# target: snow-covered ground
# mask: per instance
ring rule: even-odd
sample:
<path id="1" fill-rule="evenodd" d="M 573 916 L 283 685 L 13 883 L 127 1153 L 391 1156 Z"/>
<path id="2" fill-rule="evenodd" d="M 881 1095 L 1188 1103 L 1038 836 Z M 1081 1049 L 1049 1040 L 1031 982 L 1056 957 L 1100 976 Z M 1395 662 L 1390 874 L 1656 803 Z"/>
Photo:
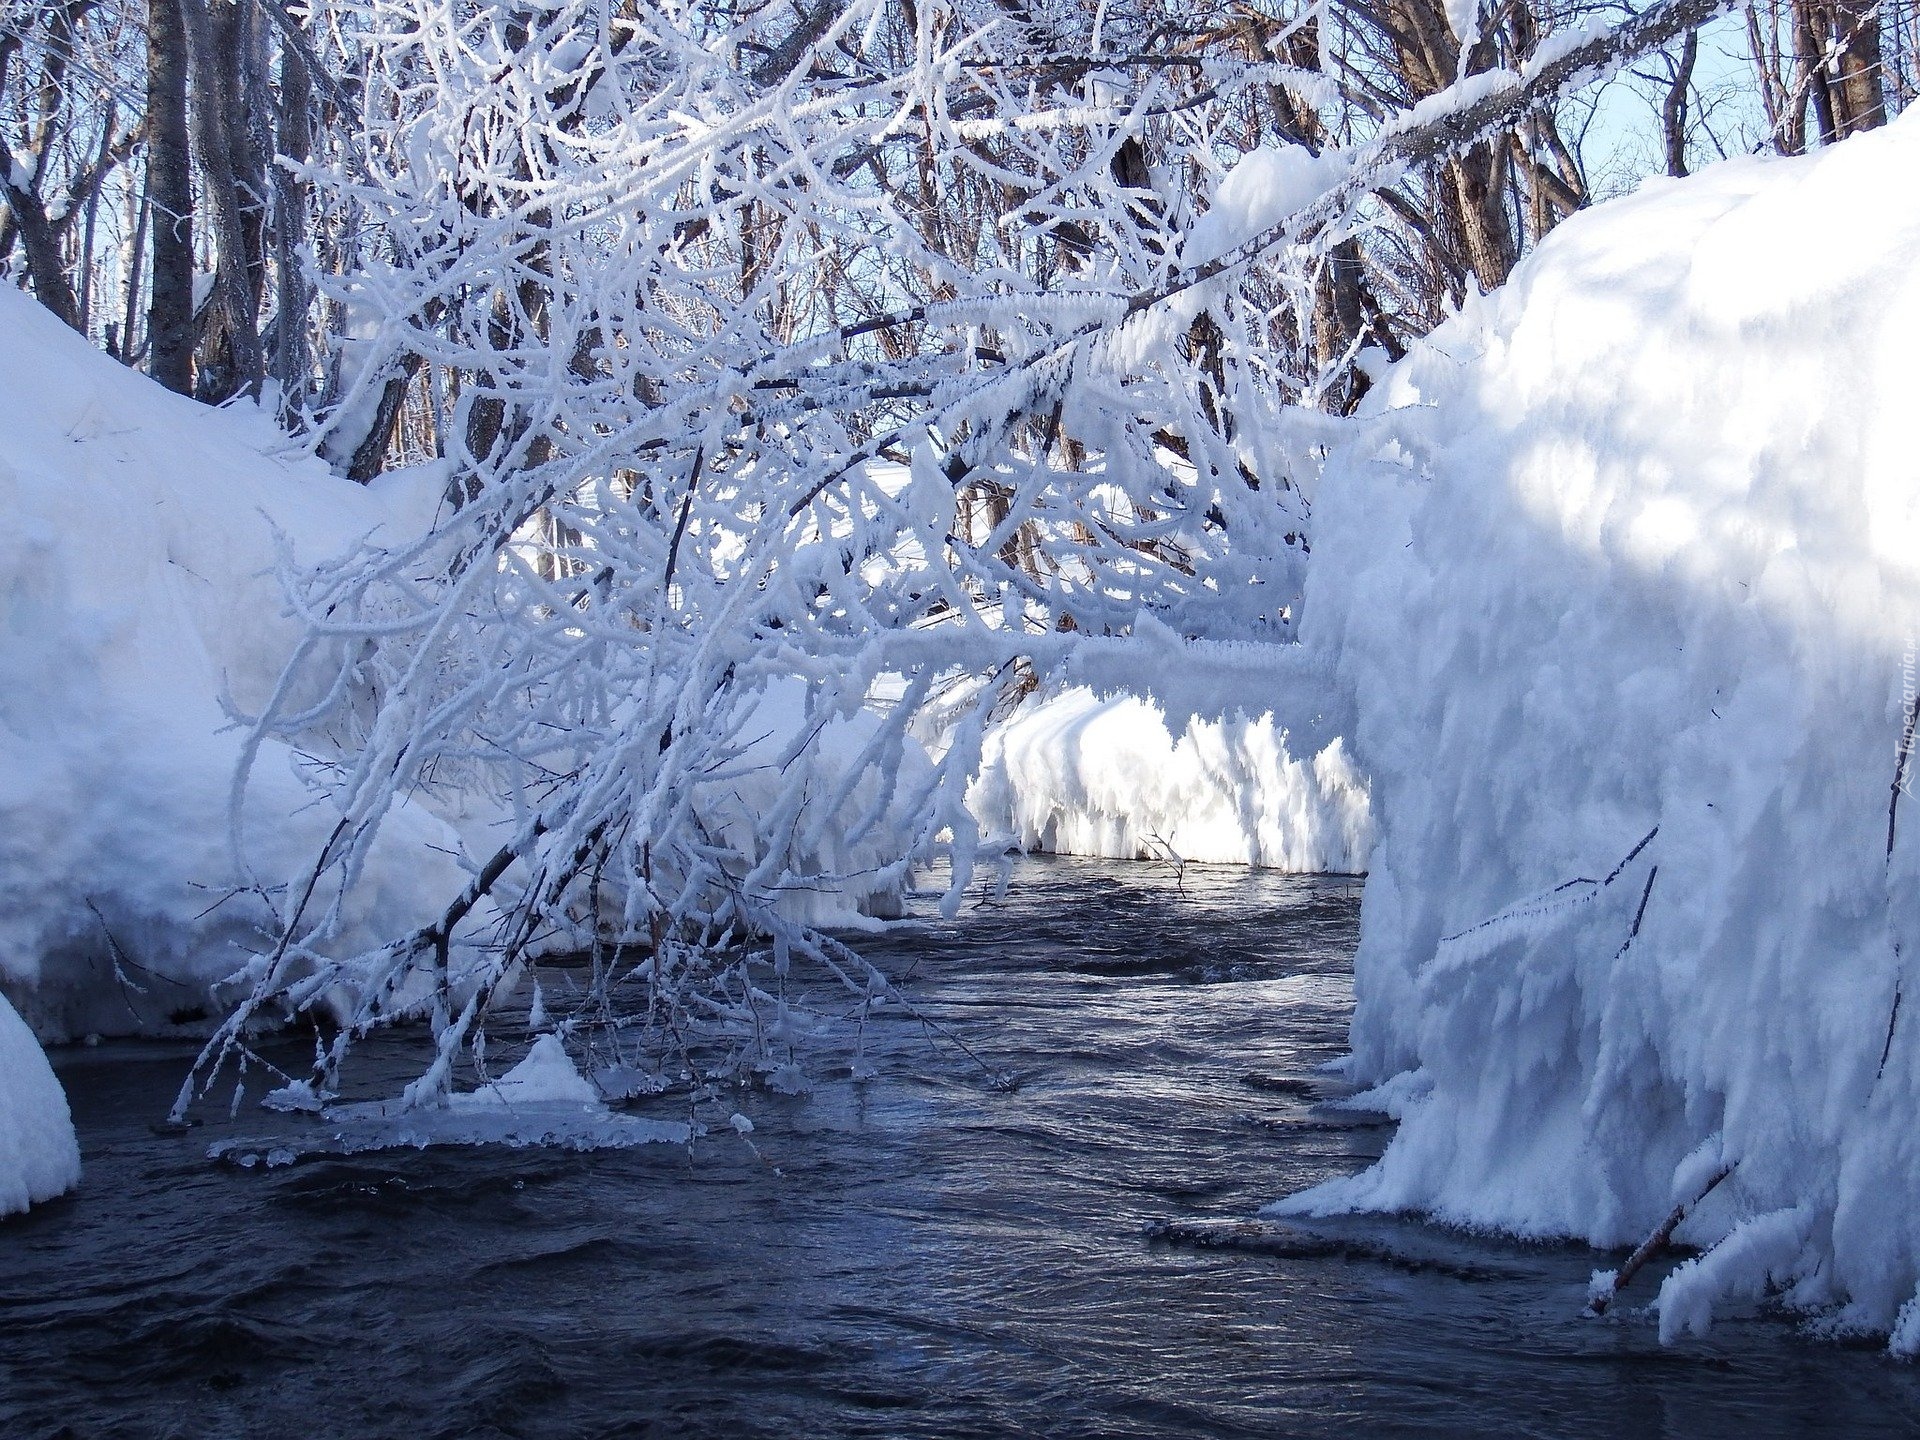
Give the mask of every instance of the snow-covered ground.
<path id="1" fill-rule="evenodd" d="M 1717 1300 L 1776 1286 L 1839 1326 L 1893 1332 L 1896 1351 L 1920 1349 L 1920 846 L 1920 807 L 1900 747 L 1912 722 L 1920 577 L 1920 116 L 1801 160 L 1739 160 L 1574 217 L 1494 296 L 1471 303 L 1373 392 L 1364 436 L 1333 457 L 1323 481 L 1301 634 L 1350 684 L 1359 713 L 1353 753 L 1372 778 L 1376 841 L 1357 968 L 1354 1078 L 1394 1085 L 1404 1127 L 1369 1171 L 1285 1202 L 1290 1210 L 1399 1209 L 1531 1235 L 1634 1242 L 1731 1165 L 1678 1236 L 1717 1249 L 1667 1280 L 1659 1301 L 1666 1333 L 1705 1325 Z"/>
<path id="2" fill-rule="evenodd" d="M 43 1040 L 141 1029 L 218 1006 L 208 988 L 234 971 L 273 928 L 284 885 L 323 845 L 333 822 L 300 783 L 290 749 L 269 745 L 255 770 L 245 804 L 246 870 L 237 865 L 229 843 L 228 807 L 242 741 L 221 707 L 224 696 L 243 708 L 261 703 L 298 635 L 272 572 L 279 542 L 304 559 L 321 559 L 371 531 L 424 524 L 441 486 L 416 472 L 371 490 L 334 477 L 319 461 L 274 459 L 286 440 L 255 410 L 214 411 L 173 395 L 99 354 L 24 295 L 0 286 L 0 393 L 6 396 L 5 446 L 0 448 L 0 937 L 0 985 Z M 416 806 L 402 806 L 337 943 L 353 948 L 415 923 L 463 883 L 451 830 Z"/>
<path id="3" fill-rule="evenodd" d="M 987 836 L 1007 836 L 1022 849 L 1064 854 L 1252 865 L 1296 871 L 1364 871 L 1371 833 L 1367 786 L 1338 737 L 1309 753 L 1291 753 L 1288 733 L 1269 712 L 1251 720 L 1239 711 L 1217 719 L 1190 714 L 1176 737 L 1155 699 L 1124 695 L 1106 698 L 1077 685 L 1024 705 L 987 736 L 981 774 L 969 793 L 969 804 Z"/>

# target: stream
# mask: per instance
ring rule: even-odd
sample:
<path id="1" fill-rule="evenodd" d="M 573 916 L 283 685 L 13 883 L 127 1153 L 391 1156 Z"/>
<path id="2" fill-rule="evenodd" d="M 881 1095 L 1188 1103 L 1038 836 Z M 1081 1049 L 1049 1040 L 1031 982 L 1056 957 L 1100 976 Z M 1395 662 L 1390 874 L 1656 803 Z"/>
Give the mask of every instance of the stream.
<path id="1" fill-rule="evenodd" d="M 1580 1319 L 1592 1252 L 1466 1236 L 1398 1219 L 1315 1223 L 1283 1254 L 1167 1242 L 1150 1225 L 1243 1219 L 1277 1196 L 1367 1164 L 1392 1133 L 1316 1108 L 1340 1089 L 1318 1069 L 1343 1051 L 1359 882 L 1238 870 L 1033 858 L 1020 862 L 1008 898 L 861 942 L 964 1050 L 903 1013 L 868 1023 L 865 1079 L 819 1056 L 811 1096 L 742 1092 L 754 1134 L 590 1154 L 493 1148 L 382 1152 L 249 1170 L 208 1160 L 210 1142 L 273 1122 L 252 1106 L 182 1137 L 153 1130 L 193 1054 L 187 1041 L 120 1041 L 53 1052 L 76 1117 L 86 1170 L 76 1194 L 0 1224 L 0 1436 L 697 1436 L 1876 1435 L 1920 1432 L 1920 1374 L 1875 1350 L 1815 1342 L 1774 1313 L 1726 1319 L 1708 1339 L 1662 1350 L 1645 1307 L 1660 1278 L 1650 1269 L 1606 1321 Z"/>

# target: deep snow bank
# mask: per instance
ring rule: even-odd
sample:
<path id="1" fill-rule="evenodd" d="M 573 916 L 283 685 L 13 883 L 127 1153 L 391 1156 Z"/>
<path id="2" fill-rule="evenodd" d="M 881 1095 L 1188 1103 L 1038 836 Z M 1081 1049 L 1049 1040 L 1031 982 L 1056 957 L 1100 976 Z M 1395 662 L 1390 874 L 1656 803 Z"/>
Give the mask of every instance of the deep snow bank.
<path id="1" fill-rule="evenodd" d="M 301 559 L 321 559 L 382 526 L 424 526 L 441 488 L 432 476 L 395 477 L 373 491 L 336 478 L 318 461 L 274 459 L 285 440 L 257 411 L 213 411 L 171 394 L 99 354 L 22 294 L 0 285 L 0 985 L 43 1039 L 131 1031 L 214 1007 L 207 988 L 233 972 L 272 930 L 285 883 L 320 851 L 333 820 L 300 783 L 289 748 L 267 746 L 247 794 L 248 869 L 237 869 L 228 841 L 227 806 L 241 740 L 221 710 L 222 694 L 256 707 L 298 636 L 273 573 L 277 530 Z M 352 950 L 418 922 L 463 883 L 451 830 L 415 806 L 399 807 L 334 943 Z"/>
<path id="2" fill-rule="evenodd" d="M 912 800 L 930 780 L 931 763 L 918 741 L 906 739 L 893 769 L 877 763 L 868 752 L 880 736 L 884 722 L 875 711 L 862 707 L 847 713 L 809 713 L 807 683 L 792 677 L 776 680 L 744 698 L 739 757 L 726 779 L 698 787 L 700 825 L 753 865 L 743 884 L 790 922 L 814 926 L 866 929 L 902 915 L 911 878 L 909 856 L 920 817 Z M 774 867 L 768 865 L 769 820 L 787 843 Z"/>
<path id="3" fill-rule="evenodd" d="M 1662 182 L 1566 223 L 1500 294 L 1470 305 L 1373 392 L 1367 436 L 1335 455 L 1323 482 L 1302 633 L 1349 677 L 1378 826 L 1357 968 L 1356 1079 L 1397 1082 L 1404 1128 L 1370 1171 L 1287 1202 L 1292 1209 L 1410 1208 L 1464 1223 L 1613 1244 L 1637 1240 L 1726 1161 L 1735 1167 L 1679 1234 L 1723 1249 L 1667 1282 L 1663 1328 L 1704 1324 L 1714 1298 L 1773 1284 L 1849 1326 L 1893 1327 L 1920 1272 L 1920 799 L 1902 799 L 1889 857 L 1889 808 L 1920 623 L 1920 116 L 1808 159 L 1728 163 L 1685 182 Z M 1920 1304 L 1894 1340 L 1920 1342 Z"/>
<path id="4" fill-rule="evenodd" d="M 0 1218 L 70 1189 L 80 1178 L 80 1157 L 66 1097 L 35 1037 L 0 993 Z"/>
<path id="5" fill-rule="evenodd" d="M 1337 737 L 1316 751 L 1290 752 L 1290 734 L 1268 713 L 1251 720 L 1239 711 L 1220 718 L 1189 715 L 1176 738 L 1156 701 L 1132 696 L 1102 698 L 1088 688 L 1077 686 L 1026 704 L 987 735 L 981 771 L 967 798 L 984 834 L 1008 836 L 1023 849 L 1065 854 L 1240 864 L 1299 871 L 1357 872 L 1364 869 L 1372 832 L 1366 786 Z"/>
<path id="6" fill-rule="evenodd" d="M 218 412 L 173 395 L 99 354 L 22 294 L 0 286 L 0 987 L 43 1040 L 129 1032 L 221 1013 L 237 995 L 213 990 L 277 937 L 280 916 L 338 819 L 299 771 L 313 760 L 278 742 L 264 743 L 244 790 L 244 865 L 233 855 L 227 811 L 243 738 L 222 705 L 261 709 L 302 633 L 274 570 L 285 549 L 300 563 L 332 558 L 366 537 L 401 541 L 432 523 L 445 478 L 431 469 L 395 474 L 364 488 L 336 477 L 250 407 Z M 792 858 L 804 874 L 753 876 L 789 918 L 846 925 L 899 910 L 913 823 L 902 795 L 883 806 L 878 773 L 849 774 L 882 723 L 874 713 L 809 717 L 802 684 L 786 680 L 745 696 L 739 762 L 701 791 L 704 823 L 757 861 L 756 833 L 784 794 L 805 800 L 781 827 L 805 842 Z M 460 854 L 490 855 L 503 837 L 493 796 L 455 792 L 392 806 L 324 949 L 345 957 L 385 942 L 438 914 L 468 881 Z M 324 665 L 295 698 L 294 710 L 319 697 Z M 901 774 L 916 783 L 928 767 L 916 748 Z M 306 914 L 324 912 L 336 877 L 311 897 Z"/>

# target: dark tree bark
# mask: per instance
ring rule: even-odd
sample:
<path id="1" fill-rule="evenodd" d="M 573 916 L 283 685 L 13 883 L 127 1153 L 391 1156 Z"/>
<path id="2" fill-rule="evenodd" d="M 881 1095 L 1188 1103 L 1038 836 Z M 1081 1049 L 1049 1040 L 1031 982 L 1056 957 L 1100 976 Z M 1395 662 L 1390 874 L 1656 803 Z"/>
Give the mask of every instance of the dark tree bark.
<path id="1" fill-rule="evenodd" d="M 304 331 L 310 292 L 298 256 L 306 240 L 306 182 L 283 170 L 274 175 L 274 228 L 277 287 L 272 370 L 280 388 L 283 419 L 293 416 L 305 407 L 311 369 Z M 305 162 L 311 151 L 312 76 L 303 57 L 291 39 L 282 54 L 278 122 L 278 148 L 280 155 L 296 163 Z"/>
<path id="2" fill-rule="evenodd" d="M 1857 133 L 1883 125 L 1887 118 L 1884 95 L 1881 22 L 1877 0 L 1837 0 L 1833 7 L 1839 50 L 1836 80 L 1848 133 Z"/>
<path id="3" fill-rule="evenodd" d="M 24 249 L 35 294 L 39 301 L 70 327 L 81 329 L 76 299 L 65 273 L 63 257 L 40 196 L 33 187 L 16 183 L 16 177 L 25 175 L 4 140 L 0 140 L 0 197 L 4 198 Z"/>
<path id="4" fill-rule="evenodd" d="M 85 333 L 67 267 L 58 229 L 48 213 L 42 187 L 46 177 L 48 155 L 59 137 L 64 118 L 65 86 L 74 33 L 94 0 L 69 0 L 46 8 L 45 23 L 52 43 L 47 46 L 29 107 L 33 120 L 24 140 L 26 154 L 18 156 L 0 139 L 0 199 L 6 203 L 6 213 L 0 217 L 0 258 L 10 253 L 16 240 L 25 250 L 28 272 L 37 299 L 67 324 Z M 9 33 L 5 48 L 0 50 L 0 86 L 20 41 Z"/>
<path id="5" fill-rule="evenodd" d="M 1823 137 L 1830 141 L 1882 125 L 1886 118 L 1882 85 L 1881 32 L 1877 0 L 1798 0 L 1803 42 L 1809 46 L 1810 78 L 1817 113 L 1822 117 Z"/>
<path id="6" fill-rule="evenodd" d="M 260 15 L 251 0 L 213 0 L 209 7 L 214 51 L 220 58 L 227 141 L 236 184 L 235 198 L 242 243 L 239 271 L 244 281 L 245 297 L 258 321 L 265 289 L 266 269 L 264 249 L 268 212 L 266 168 L 272 144 Z"/>
<path id="7" fill-rule="evenodd" d="M 1686 36 L 1673 79 L 1663 103 L 1662 114 L 1667 174 L 1676 177 L 1685 177 L 1689 172 L 1685 157 L 1688 122 L 1688 96 L 1698 53 L 1698 32 L 1690 31 Z"/>
<path id="8" fill-rule="evenodd" d="M 1877 0 L 1795 0 L 1793 11 L 1798 66 L 1803 87 L 1811 101 L 1823 143 L 1828 144 L 1886 123 L 1882 75 L 1882 44 Z"/>
<path id="9" fill-rule="evenodd" d="M 351 451 L 347 464 L 347 477 L 364 485 L 381 473 L 408 388 L 419 371 L 421 360 L 417 355 L 408 355 L 398 371 L 385 380 L 368 429 Z"/>
<path id="10" fill-rule="evenodd" d="M 217 34 L 206 0 L 179 0 L 185 24 L 194 92 L 193 133 L 216 250 L 216 328 L 210 324 L 201 353 L 203 372 L 199 389 L 204 399 L 219 402 L 238 394 L 257 394 L 263 375 L 257 327 L 258 317 L 241 186 L 242 173 L 236 164 L 237 148 L 231 126 L 233 87 L 240 83 L 239 56 L 221 49 L 220 40 L 244 33 L 239 27 L 227 27 Z"/>
<path id="11" fill-rule="evenodd" d="M 1507 189 L 1511 173 L 1510 145 L 1504 140 L 1481 139 L 1445 159 L 1441 167 L 1443 183 L 1439 199 L 1459 247 L 1459 260 L 1486 291 L 1504 284 L 1518 258 L 1518 243 L 1507 213 Z M 1439 0 L 1382 0 L 1377 10 L 1365 11 L 1388 39 L 1410 104 L 1451 87 L 1462 72 L 1460 47 Z M 1466 55 L 1465 74 L 1478 74 L 1496 66 L 1500 58 L 1492 35 L 1481 38 Z"/>
<path id="12" fill-rule="evenodd" d="M 162 385 L 183 395 L 192 393 L 194 336 L 193 293 L 193 216 L 190 149 L 187 111 L 188 62 L 183 0 L 149 0 L 148 107 L 148 187 L 151 231 L 153 239 L 149 315 L 149 374 Z"/>

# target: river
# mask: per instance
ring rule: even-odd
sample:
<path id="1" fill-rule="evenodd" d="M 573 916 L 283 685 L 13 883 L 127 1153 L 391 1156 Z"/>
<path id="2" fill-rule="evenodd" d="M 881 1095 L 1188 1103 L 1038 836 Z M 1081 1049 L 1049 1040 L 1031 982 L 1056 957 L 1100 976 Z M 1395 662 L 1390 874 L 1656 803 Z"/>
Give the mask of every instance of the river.
<path id="1" fill-rule="evenodd" d="M 979 1059 L 904 1016 L 868 1026 L 868 1079 L 821 1055 L 812 1096 L 743 1095 L 754 1135 L 586 1154 L 485 1149 L 388 1152 L 245 1170 L 206 1158 L 219 1134 L 268 1123 L 253 1108 L 182 1137 L 153 1131 L 192 1051 L 181 1042 L 113 1042 L 55 1052 L 80 1131 L 86 1174 L 77 1194 L 0 1225 L 0 1435 L 25 1436 L 704 1436 L 1869 1435 L 1920 1431 L 1920 1376 L 1873 1350 L 1815 1342 L 1767 1312 L 1725 1320 L 1708 1340 L 1663 1350 L 1643 1309 L 1659 1278 L 1646 1273 L 1612 1319 L 1580 1319 L 1590 1252 L 1464 1236 L 1397 1219 L 1311 1226 L 1313 1243 L 1276 1256 L 1151 1239 L 1154 1222 L 1226 1220 L 1378 1155 L 1388 1130 L 1331 1123 L 1315 1102 L 1338 1091 L 1317 1069 L 1342 1051 L 1358 912 L 1357 882 L 1231 870 L 1027 859 L 1005 902 L 907 926 L 864 948 Z"/>

